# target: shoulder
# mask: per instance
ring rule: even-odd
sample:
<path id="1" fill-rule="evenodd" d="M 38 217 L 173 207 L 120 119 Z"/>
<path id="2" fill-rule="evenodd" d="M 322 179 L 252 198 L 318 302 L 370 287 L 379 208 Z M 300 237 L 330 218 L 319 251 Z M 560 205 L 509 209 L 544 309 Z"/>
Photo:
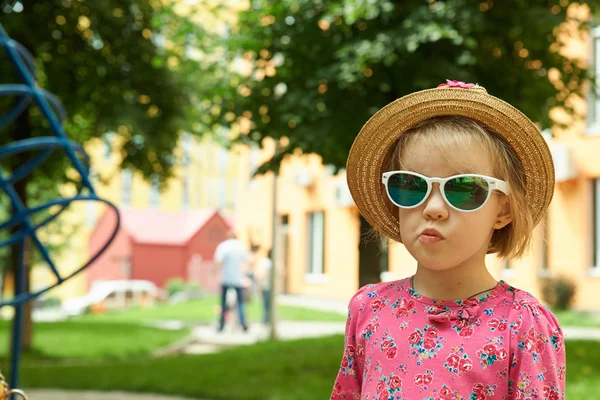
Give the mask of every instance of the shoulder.
<path id="1" fill-rule="evenodd" d="M 225 244 L 229 250 L 230 249 L 235 252 L 242 253 L 246 253 L 250 256 L 251 254 L 247 249 L 243 242 L 240 241 L 236 239 L 234 239 Z"/>
<path id="2" fill-rule="evenodd" d="M 536 390 L 544 393 L 544 398 L 564 399 L 565 373 L 566 359 L 565 355 L 564 336 L 557 319 L 550 310 L 529 293 L 515 288 L 510 313 L 510 354 L 511 360 L 510 379 L 517 384 L 518 399 Z M 546 393 L 555 393 L 550 396 Z"/>
<path id="3" fill-rule="evenodd" d="M 221 248 L 222 249 L 227 247 L 231 245 L 231 239 L 227 239 L 227 240 L 221 242 L 217 245 L 217 249 Z"/>
<path id="4" fill-rule="evenodd" d="M 531 321 L 536 321 L 540 323 L 547 324 L 558 327 L 559 325 L 557 318 L 548 307 L 540 303 L 538 299 L 528 292 L 519 289 L 513 288 L 513 295 L 511 305 L 511 315 L 518 316 Z"/>
<path id="5" fill-rule="evenodd" d="M 243 242 L 237 239 L 233 239 L 230 241 L 230 245 L 233 246 L 237 248 L 241 248 L 245 249 L 246 247 Z"/>
<path id="6" fill-rule="evenodd" d="M 222 252 L 225 248 L 226 246 L 226 242 L 222 242 L 218 244 L 215 249 L 215 252 L 218 253 Z"/>
<path id="7" fill-rule="evenodd" d="M 548 307 L 542 304 L 531 294 L 525 291 L 518 289 L 514 289 L 510 313 L 510 322 L 511 333 L 521 339 L 529 337 L 542 337 L 553 342 L 557 346 L 562 346 L 563 334 L 558 320 Z"/>

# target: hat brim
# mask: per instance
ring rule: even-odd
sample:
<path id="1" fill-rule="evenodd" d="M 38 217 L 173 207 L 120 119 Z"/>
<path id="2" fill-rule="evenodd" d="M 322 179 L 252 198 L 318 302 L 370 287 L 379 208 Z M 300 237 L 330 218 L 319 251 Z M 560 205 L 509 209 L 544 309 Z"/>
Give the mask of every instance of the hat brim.
<path id="1" fill-rule="evenodd" d="M 554 167 L 551 154 L 547 144 L 536 125 L 520 111 L 506 102 L 489 94 L 482 88 L 465 89 L 461 88 L 442 87 L 417 92 L 398 99 L 381 109 L 368 120 L 357 136 L 352 146 L 348 157 L 346 169 L 348 185 L 353 198 L 360 212 L 375 229 L 394 240 L 402 242 L 398 219 L 386 205 L 381 177 L 383 163 L 392 147 L 403 133 L 420 122 L 434 117 L 447 116 L 459 116 L 472 119 L 496 132 L 513 148 L 521 162 L 525 173 L 526 203 L 530 209 L 535 226 L 539 223 L 551 201 L 554 189 Z"/>

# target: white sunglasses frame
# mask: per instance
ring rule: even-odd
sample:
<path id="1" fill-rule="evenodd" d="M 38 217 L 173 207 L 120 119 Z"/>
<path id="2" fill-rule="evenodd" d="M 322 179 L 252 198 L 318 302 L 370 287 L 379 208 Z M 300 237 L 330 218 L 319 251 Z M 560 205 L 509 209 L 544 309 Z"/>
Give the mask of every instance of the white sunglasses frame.
<path id="1" fill-rule="evenodd" d="M 502 180 L 485 175 L 473 174 L 459 174 L 444 178 L 434 177 L 428 177 L 415 172 L 403 170 L 399 170 L 395 171 L 387 171 L 382 174 L 382 183 L 384 184 L 386 194 L 391 202 L 398 207 L 404 209 L 411 209 L 416 208 L 423 204 L 429 197 L 432 191 L 433 183 L 438 183 L 440 192 L 446 204 L 455 210 L 462 212 L 473 212 L 483 208 L 488 201 L 493 191 L 497 190 L 508 196 L 510 193 L 510 189 L 508 183 Z M 475 177 L 484 179 L 489 184 L 489 189 L 485 200 L 479 207 L 472 210 L 464 210 L 456 207 L 450 203 L 446 196 L 444 187 L 447 182 L 458 177 Z M 427 192 L 422 200 L 417 204 L 413 206 L 402 206 L 396 203 L 390 196 L 388 188 L 388 182 L 390 177 L 399 173 L 408 174 L 419 177 L 426 181 L 427 185 Z"/>

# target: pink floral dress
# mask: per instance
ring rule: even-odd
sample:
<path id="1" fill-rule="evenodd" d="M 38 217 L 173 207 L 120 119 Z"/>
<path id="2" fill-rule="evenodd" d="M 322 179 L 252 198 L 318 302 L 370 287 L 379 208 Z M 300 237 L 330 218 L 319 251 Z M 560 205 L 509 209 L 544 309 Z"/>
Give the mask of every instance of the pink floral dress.
<path id="1" fill-rule="evenodd" d="M 502 281 L 488 294 L 462 301 L 440 301 L 423 297 L 411 288 L 410 277 L 399 281 L 368 285 L 360 289 L 351 299 L 346 327 L 344 356 L 335 382 L 331 399 L 390 400 L 451 400 L 518 399 L 565 399 L 565 353 L 563 335 L 555 316 L 529 293 L 512 287 Z"/>

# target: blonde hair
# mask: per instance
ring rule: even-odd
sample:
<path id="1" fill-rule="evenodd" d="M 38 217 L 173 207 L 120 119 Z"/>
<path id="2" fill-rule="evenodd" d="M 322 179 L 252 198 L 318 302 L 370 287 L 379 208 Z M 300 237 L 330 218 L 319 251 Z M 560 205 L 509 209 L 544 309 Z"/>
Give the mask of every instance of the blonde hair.
<path id="1" fill-rule="evenodd" d="M 521 161 L 512 148 L 499 134 L 469 118 L 452 116 L 432 118 L 421 122 L 408 130 L 398 139 L 390 160 L 389 170 L 404 169 L 402 165 L 402 151 L 412 143 L 417 140 L 436 146 L 448 160 L 458 161 L 452 152 L 456 145 L 468 147 L 479 146 L 489 151 L 492 161 L 494 177 L 504 180 L 509 184 L 511 191 L 509 197 L 512 220 L 506 227 L 494 231 L 489 246 L 488 253 L 497 253 L 498 257 L 510 259 L 522 257 L 529 249 L 532 239 L 534 226 L 533 217 L 526 204 L 525 175 Z M 440 145 L 442 142 L 451 146 Z"/>

